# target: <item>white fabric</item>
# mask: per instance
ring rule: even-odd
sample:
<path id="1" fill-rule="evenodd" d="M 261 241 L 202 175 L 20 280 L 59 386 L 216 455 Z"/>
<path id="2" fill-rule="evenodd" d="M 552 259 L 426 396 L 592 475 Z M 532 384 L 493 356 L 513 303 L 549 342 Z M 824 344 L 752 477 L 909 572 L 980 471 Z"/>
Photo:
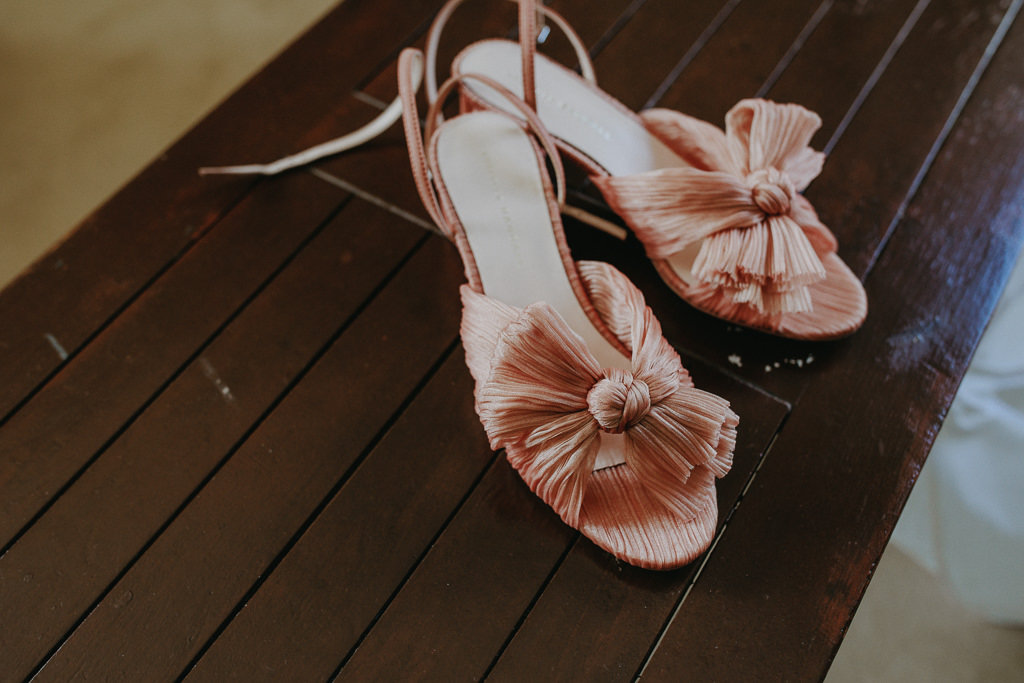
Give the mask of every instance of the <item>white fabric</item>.
<path id="1" fill-rule="evenodd" d="M 893 535 L 894 541 L 925 567 L 944 579 L 965 605 L 994 622 L 1024 624 L 1024 354 L 1020 347 L 1024 334 L 1024 259 L 1019 259 L 1007 286 Z"/>
<path id="2" fill-rule="evenodd" d="M 353 132 L 267 164 L 252 164 L 199 168 L 199 175 L 237 174 L 242 175 L 275 175 L 357 147 L 378 137 L 402 117 L 402 103 L 400 97 L 396 97 L 387 108 L 368 123 Z M 418 89 L 423 73 L 422 60 L 415 60 L 413 64 L 412 80 L 414 89 Z"/>
<path id="3" fill-rule="evenodd" d="M 650 134 L 639 119 L 598 94 L 587 82 L 542 56 L 538 56 L 535 65 L 537 111 L 544 124 L 552 135 L 583 151 L 613 175 L 628 175 L 661 168 L 686 166 L 679 156 Z M 522 69 L 518 44 L 509 41 L 489 40 L 473 44 L 463 52 L 460 68 L 464 73 L 480 73 L 489 76 L 518 96 L 522 96 Z M 469 87 L 487 102 L 516 114 L 501 95 L 486 87 L 470 82 Z"/>
<path id="4" fill-rule="evenodd" d="M 402 104 L 400 98 L 396 98 L 388 107 L 370 122 L 352 133 L 315 146 L 301 152 L 288 156 L 267 164 L 253 164 L 217 167 L 204 167 L 199 170 L 200 175 L 275 175 L 285 171 L 312 163 L 326 157 L 355 148 L 377 137 L 393 125 L 402 115 Z"/>

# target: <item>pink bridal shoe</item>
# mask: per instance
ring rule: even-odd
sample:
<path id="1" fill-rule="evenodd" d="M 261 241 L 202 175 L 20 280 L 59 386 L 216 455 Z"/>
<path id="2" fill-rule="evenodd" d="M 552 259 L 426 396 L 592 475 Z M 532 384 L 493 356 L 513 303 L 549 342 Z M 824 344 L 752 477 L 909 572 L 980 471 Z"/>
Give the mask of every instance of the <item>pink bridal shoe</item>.
<path id="1" fill-rule="evenodd" d="M 558 213 L 564 208 L 564 174 L 555 144 L 531 108 L 490 77 L 465 74 L 452 78 L 438 90 L 426 118 L 425 143 L 416 106 L 416 95 L 423 69 L 423 53 L 407 48 L 399 60 L 399 97 L 381 116 L 354 133 L 274 163 L 201 169 L 202 173 L 276 173 L 364 143 L 402 116 L 416 186 L 427 210 L 441 232 L 455 243 L 464 261 L 468 283 L 461 287 L 463 310 L 461 333 L 468 366 L 476 382 L 476 408 L 493 449 L 502 449 L 528 486 L 568 524 L 624 562 L 651 569 L 671 569 L 690 563 L 710 545 L 717 523 L 715 480 L 730 470 L 738 420 L 724 399 L 697 389 L 640 293 L 624 275 L 606 263 L 572 261 Z M 456 86 L 468 82 L 494 90 L 517 114 L 482 109 L 441 122 L 440 105 Z M 557 191 L 552 188 L 544 155 L 554 168 Z"/>
<path id="2" fill-rule="evenodd" d="M 622 273 L 605 263 L 572 261 L 562 230 L 558 208 L 564 203 L 564 178 L 554 143 L 530 109 L 499 84 L 485 77 L 462 74 L 442 86 L 426 117 L 425 146 L 415 102 L 423 54 L 408 48 L 400 56 L 399 77 L 405 130 L 416 186 L 432 219 L 457 246 L 464 261 L 468 283 L 460 288 L 464 307 L 461 331 L 468 366 L 476 382 L 476 407 L 493 448 L 505 448 L 508 459 L 532 490 L 571 526 L 620 559 L 645 568 L 669 569 L 689 563 L 708 547 L 715 530 L 717 514 L 714 480 L 730 470 L 737 419 L 724 399 L 696 389 L 640 293 Z M 501 93 L 517 110 L 519 118 L 491 110 L 463 114 L 438 125 L 440 104 L 456 84 L 470 80 Z M 552 189 L 542 151 L 551 157 L 558 190 Z"/>
<path id="3" fill-rule="evenodd" d="M 834 339 L 854 332 L 862 323 L 868 311 L 862 283 L 837 256 L 835 239 L 800 192 L 820 173 L 824 156 L 807 145 L 821 123 L 817 115 L 797 105 L 784 105 L 762 100 L 743 100 L 727 114 L 725 131 L 676 111 L 654 109 L 637 115 L 596 86 L 593 69 L 583 44 L 562 16 L 532 0 L 514 0 L 520 4 L 520 43 L 497 39 L 479 41 L 462 50 L 452 65 L 453 75 L 481 74 L 531 105 L 563 155 L 583 166 L 610 206 L 637 235 L 664 281 L 682 298 L 699 309 L 728 321 L 781 336 L 811 340 Z M 577 52 L 583 77 L 535 53 L 535 25 L 538 13 L 562 29 Z M 461 85 L 463 109 L 519 111 L 502 91 L 478 79 Z M 435 100 L 435 57 L 441 31 L 452 11 L 465 0 L 450 0 L 437 16 L 428 36 L 426 73 L 428 97 Z M 569 213 L 588 221 L 582 211 L 569 209 Z"/>

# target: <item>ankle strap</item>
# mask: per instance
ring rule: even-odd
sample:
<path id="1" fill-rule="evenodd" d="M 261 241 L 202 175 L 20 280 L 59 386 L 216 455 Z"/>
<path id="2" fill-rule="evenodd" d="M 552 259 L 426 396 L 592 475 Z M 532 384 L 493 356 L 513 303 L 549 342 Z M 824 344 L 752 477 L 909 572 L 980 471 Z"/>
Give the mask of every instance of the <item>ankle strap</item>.
<path id="1" fill-rule="evenodd" d="M 482 75 L 466 74 L 451 77 L 439 89 L 427 112 L 425 132 L 421 130 L 416 99 L 423 70 L 424 54 L 415 48 L 405 48 L 400 55 L 398 70 L 399 93 L 403 108 L 403 123 L 415 184 L 426 209 L 439 228 L 449 237 L 453 237 L 458 225 L 457 216 L 448 216 L 438 197 L 436 185 L 439 180 L 425 149 L 424 142 L 430 142 L 443 120 L 441 109 L 446 98 L 458 84 L 472 79 L 494 89 L 520 111 L 523 119 L 501 110 L 495 113 L 506 116 L 521 126 L 525 122 L 527 130 L 535 136 L 552 164 L 556 183 L 556 199 L 560 209 L 565 203 L 565 178 L 563 166 L 554 140 L 541 123 L 535 112 L 519 98 L 494 80 Z"/>
<path id="2" fill-rule="evenodd" d="M 536 51 L 537 21 L 538 14 L 543 18 L 551 20 L 565 35 L 575 51 L 583 77 L 592 83 L 596 84 L 594 69 L 587 50 L 582 40 L 561 15 L 534 0 L 510 0 L 519 4 L 519 38 L 522 59 L 523 99 L 531 108 L 536 109 L 536 92 L 534 76 L 534 63 Z M 428 101 L 432 103 L 438 98 L 436 57 L 442 31 L 453 11 L 467 0 L 448 0 L 437 15 L 428 32 L 426 47 L 426 86 Z"/>

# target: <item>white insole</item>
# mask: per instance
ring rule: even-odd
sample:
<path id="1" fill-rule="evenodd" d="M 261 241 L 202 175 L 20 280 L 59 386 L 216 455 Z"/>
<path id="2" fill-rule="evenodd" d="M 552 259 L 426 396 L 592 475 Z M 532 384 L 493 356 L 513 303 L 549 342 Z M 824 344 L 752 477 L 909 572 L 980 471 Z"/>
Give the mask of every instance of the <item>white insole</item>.
<path id="1" fill-rule="evenodd" d="M 630 368 L 630 360 L 608 342 L 594 326 L 580 305 L 568 279 L 555 239 L 535 149 L 526 133 L 509 117 L 493 112 L 477 112 L 447 121 L 437 134 L 437 154 L 443 182 L 464 229 L 483 282 L 484 294 L 520 308 L 539 301 L 547 302 L 585 342 L 602 367 Z M 622 436 L 602 434 L 602 446 L 595 469 L 624 462 Z"/>
<path id="2" fill-rule="evenodd" d="M 687 165 L 677 155 L 649 133 L 635 116 L 595 93 L 586 81 L 539 54 L 534 64 L 538 115 L 550 133 L 589 155 L 612 175 L 627 175 L 662 168 Z M 463 73 L 478 73 L 492 78 L 518 96 L 522 97 L 520 50 L 518 43 L 500 40 L 490 40 L 473 44 L 462 54 L 460 68 Z M 486 101 L 518 115 L 517 111 L 494 90 L 474 81 L 467 81 L 468 86 Z"/>
<path id="3" fill-rule="evenodd" d="M 613 176 L 622 176 L 664 168 L 688 166 L 679 156 L 650 134 L 636 117 L 595 92 L 586 81 L 539 54 L 535 62 L 535 84 L 539 117 L 551 134 L 585 153 Z M 489 40 L 473 44 L 462 53 L 460 68 L 461 73 L 476 73 L 488 76 L 522 98 L 522 75 L 519 44 L 502 40 Z M 667 261 L 683 280 L 692 284 L 691 266 L 697 251 L 692 249 L 672 255 Z M 468 81 L 468 86 L 484 100 L 518 116 L 518 111 L 493 89 L 474 81 Z"/>

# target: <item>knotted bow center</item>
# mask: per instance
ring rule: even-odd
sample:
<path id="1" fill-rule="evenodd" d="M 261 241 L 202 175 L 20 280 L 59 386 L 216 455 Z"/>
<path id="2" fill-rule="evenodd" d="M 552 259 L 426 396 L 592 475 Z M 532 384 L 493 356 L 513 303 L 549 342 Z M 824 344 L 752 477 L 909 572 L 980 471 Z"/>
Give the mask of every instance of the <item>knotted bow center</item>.
<path id="1" fill-rule="evenodd" d="M 588 394 L 587 399 L 588 408 L 602 430 L 611 433 L 620 433 L 634 425 L 646 416 L 651 407 L 650 390 L 646 382 L 635 378 L 626 370 L 615 368 L 607 368 L 603 370 L 604 376 L 593 385 Z"/>
<path id="2" fill-rule="evenodd" d="M 784 173 L 773 167 L 754 171 L 748 177 L 748 182 L 751 186 L 752 198 L 755 204 L 767 215 L 780 215 L 789 212 L 791 204 L 795 191 L 790 178 Z"/>

